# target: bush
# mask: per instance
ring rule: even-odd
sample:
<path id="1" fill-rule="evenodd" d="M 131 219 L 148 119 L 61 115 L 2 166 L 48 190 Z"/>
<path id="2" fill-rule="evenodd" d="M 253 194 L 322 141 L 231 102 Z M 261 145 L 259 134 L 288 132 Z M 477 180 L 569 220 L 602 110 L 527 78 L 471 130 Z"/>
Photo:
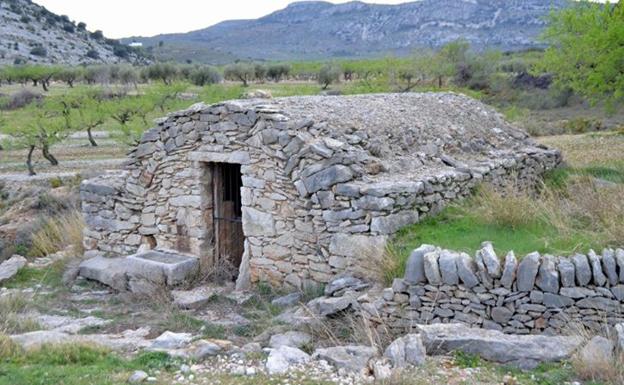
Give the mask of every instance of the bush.
<path id="1" fill-rule="evenodd" d="M 90 37 L 95 40 L 102 40 L 104 37 L 103 32 L 100 30 L 96 30 L 90 34 Z"/>
<path id="2" fill-rule="evenodd" d="M 598 119 L 595 119 L 579 117 L 566 121 L 564 124 L 564 129 L 569 133 L 574 134 L 578 134 L 590 132 L 599 131 L 603 128 L 602 121 Z"/>
<path id="3" fill-rule="evenodd" d="M 203 66 L 195 69 L 190 73 L 190 79 L 192 83 L 198 86 L 203 86 L 209 84 L 213 84 L 217 83 L 221 81 L 221 75 L 215 68 L 208 66 Z"/>
<path id="4" fill-rule="evenodd" d="M 75 32 L 75 28 L 73 24 L 69 23 L 67 23 L 63 25 L 63 30 L 69 33 L 73 33 Z"/>
<path id="5" fill-rule="evenodd" d="M 241 81 L 245 87 L 247 86 L 249 81 L 255 77 L 255 69 L 253 65 L 248 63 L 237 63 L 226 66 L 224 70 L 224 77 L 229 80 L 236 81 Z"/>
<path id="6" fill-rule="evenodd" d="M 100 56 L 98 51 L 94 49 L 87 50 L 86 57 L 96 60 L 100 59 Z"/>
<path id="7" fill-rule="evenodd" d="M 121 44 L 117 44 L 113 46 L 113 54 L 118 57 L 123 58 L 128 58 L 131 52 L 131 51 L 130 47 Z"/>
<path id="8" fill-rule="evenodd" d="M 291 66 L 287 64 L 274 64 L 268 67 L 267 74 L 268 78 L 276 82 L 278 82 L 284 77 L 288 76 L 291 70 Z"/>
<path id="9" fill-rule="evenodd" d="M 27 89 L 21 89 L 8 97 L 8 99 L 2 105 L 3 109 L 13 110 L 22 108 L 28 105 L 37 100 L 41 100 L 41 94 L 33 92 Z"/>
<path id="10" fill-rule="evenodd" d="M 318 76 L 318 81 L 323 87 L 325 90 L 330 84 L 338 82 L 340 78 L 342 72 L 339 66 L 333 65 L 324 65 L 320 70 Z"/>
<path id="11" fill-rule="evenodd" d="M 32 48 L 30 52 L 31 55 L 42 57 L 46 57 L 47 55 L 47 49 L 41 46 L 37 46 L 37 47 Z"/>

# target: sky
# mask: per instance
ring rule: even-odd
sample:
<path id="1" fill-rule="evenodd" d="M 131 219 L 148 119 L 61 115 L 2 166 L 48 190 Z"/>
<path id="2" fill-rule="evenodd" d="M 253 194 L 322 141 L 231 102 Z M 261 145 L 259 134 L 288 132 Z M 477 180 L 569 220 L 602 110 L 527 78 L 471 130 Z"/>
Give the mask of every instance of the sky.
<path id="1" fill-rule="evenodd" d="M 151 36 L 163 33 L 185 32 L 204 28 L 225 20 L 236 19 L 248 19 L 257 18 L 285 7 L 294 0 L 33 0 L 38 4 L 57 14 L 66 15 L 77 22 L 85 22 L 89 31 L 102 30 L 108 38 L 118 38 L 134 36 Z M 406 2 L 406 0 L 365 0 L 369 3 L 396 4 Z M 328 0 L 334 3 L 344 3 L 350 0 Z"/>

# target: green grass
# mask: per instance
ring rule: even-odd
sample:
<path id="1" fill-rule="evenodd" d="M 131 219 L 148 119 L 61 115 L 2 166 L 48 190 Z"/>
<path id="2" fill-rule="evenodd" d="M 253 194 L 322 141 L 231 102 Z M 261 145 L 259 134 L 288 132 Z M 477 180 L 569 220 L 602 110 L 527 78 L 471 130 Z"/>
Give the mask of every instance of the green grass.
<path id="1" fill-rule="evenodd" d="M 27 288 L 39 284 L 46 286 L 57 287 L 62 286 L 62 278 L 64 266 L 64 262 L 60 261 L 48 267 L 39 269 L 30 267 L 25 267 L 19 270 L 15 276 L 3 284 L 4 287 L 11 288 Z"/>
<path id="2" fill-rule="evenodd" d="M 535 251 L 560 255 L 569 255 L 579 249 L 585 250 L 591 247 L 598 248 L 603 246 L 595 242 L 587 236 L 579 234 L 563 235 L 547 224 L 536 221 L 532 223 L 519 225 L 512 227 L 488 222 L 471 210 L 468 202 L 461 205 L 448 207 L 440 213 L 432 217 L 428 217 L 419 223 L 405 228 L 398 232 L 393 241 L 391 247 L 399 261 L 396 265 L 396 270 L 392 273 L 395 277 L 403 275 L 406 261 L 412 250 L 423 244 L 430 244 L 452 250 L 465 252 L 472 256 L 484 241 L 491 241 L 498 255 L 503 256 L 512 249 L 518 259 L 529 253 Z"/>
<path id="3" fill-rule="evenodd" d="M 38 350 L 26 352 L 18 351 L 0 357 L 0 385 L 113 385 L 126 383 L 129 376 L 135 370 L 143 370 L 149 372 L 155 370 L 173 371 L 179 367 L 179 363 L 164 353 L 142 353 L 131 359 L 126 359 L 108 350 L 80 345 L 60 345 L 58 346 L 45 346 Z"/>

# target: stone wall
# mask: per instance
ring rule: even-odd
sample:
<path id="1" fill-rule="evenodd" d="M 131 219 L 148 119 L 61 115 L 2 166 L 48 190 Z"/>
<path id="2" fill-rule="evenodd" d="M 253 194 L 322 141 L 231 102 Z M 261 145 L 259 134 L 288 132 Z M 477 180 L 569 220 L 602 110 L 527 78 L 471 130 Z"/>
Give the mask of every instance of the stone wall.
<path id="1" fill-rule="evenodd" d="M 531 188 L 546 170 L 557 167 L 561 160 L 560 153 L 513 139 L 519 135 L 515 131 L 503 136 L 503 129 L 494 127 L 490 131 L 514 143 L 513 147 L 490 148 L 470 155 L 471 161 L 460 161 L 439 151 L 427 151 L 432 145 L 423 143 L 412 152 L 408 148 L 384 159 L 370 149 L 376 139 L 363 130 L 345 134 L 322 118 L 292 112 L 283 106 L 256 101 L 228 102 L 210 106 L 199 104 L 159 120 L 156 126 L 144 134 L 139 145 L 130 154 L 123 172 L 105 175 L 82 182 L 81 193 L 86 223 L 85 246 L 89 253 L 113 256 L 134 253 L 142 245 L 197 255 L 208 270 L 213 264 L 211 162 L 241 163 L 243 229 L 246 241 L 243 265 L 249 268 L 252 281 L 264 280 L 276 285 L 286 284 L 297 288 L 327 282 L 344 271 L 367 274 L 384 251 L 387 237 L 403 226 L 418 222 L 420 218 L 438 210 L 449 202 L 467 196 L 476 186 L 485 181 L 498 185 L 517 177 L 520 184 Z M 401 174 L 388 172 L 385 163 L 398 161 L 405 163 Z M 444 94 L 431 99 L 437 106 L 441 97 L 465 103 L 468 98 Z M 408 105 L 415 104 L 421 97 L 403 95 Z M 385 95 L 367 97 L 375 102 L 384 101 Z M 475 134 L 477 145 L 484 148 L 483 139 Z M 351 101 L 352 105 L 366 104 L 362 98 Z M 282 99 L 283 103 L 296 104 L 298 99 Z M 496 120 L 488 124 L 500 126 L 502 122 Z M 475 124 L 484 117 L 474 116 Z"/>
<path id="2" fill-rule="evenodd" d="M 564 334 L 578 332 L 580 326 L 599 331 L 624 321 L 624 250 L 605 249 L 600 256 L 591 250 L 587 255 L 577 254 L 571 257 L 556 257 L 535 252 L 527 255 L 519 261 L 512 252 L 508 253 L 502 262 L 495 253 L 491 244 L 486 242 L 473 258 L 466 254 L 424 245 L 413 251 L 407 263 L 405 277 L 394 280 L 392 287 L 385 289 L 379 298 L 361 297 L 362 307 L 373 321 L 389 326 L 395 333 L 403 333 L 412 329 L 418 324 L 459 322 L 515 334 Z"/>

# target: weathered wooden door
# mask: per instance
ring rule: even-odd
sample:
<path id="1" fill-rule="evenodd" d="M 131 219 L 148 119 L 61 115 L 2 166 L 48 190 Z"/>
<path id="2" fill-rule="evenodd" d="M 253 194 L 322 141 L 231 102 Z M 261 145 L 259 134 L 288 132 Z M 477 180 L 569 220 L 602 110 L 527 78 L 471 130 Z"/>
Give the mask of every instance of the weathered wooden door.
<path id="1" fill-rule="evenodd" d="M 217 263 L 228 261 L 231 267 L 238 269 L 241 263 L 244 247 L 244 236 L 242 225 L 241 194 L 240 191 L 242 185 L 240 165 L 224 163 L 215 163 L 213 170 L 213 214 L 215 234 L 215 245 L 216 259 Z"/>

